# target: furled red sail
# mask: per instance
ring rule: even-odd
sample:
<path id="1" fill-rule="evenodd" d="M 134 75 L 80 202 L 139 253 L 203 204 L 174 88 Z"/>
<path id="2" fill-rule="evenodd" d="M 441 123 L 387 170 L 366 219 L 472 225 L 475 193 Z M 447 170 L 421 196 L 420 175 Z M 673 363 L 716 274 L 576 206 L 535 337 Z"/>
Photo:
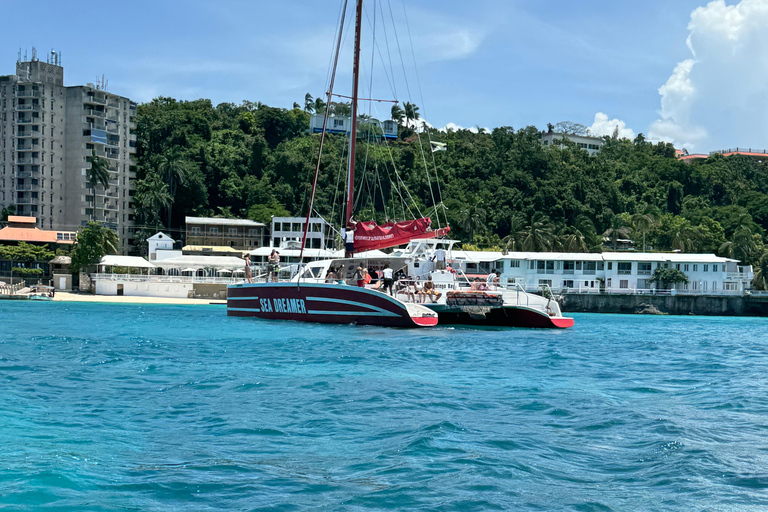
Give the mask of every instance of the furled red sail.
<path id="1" fill-rule="evenodd" d="M 379 226 L 374 221 L 358 222 L 355 227 L 354 244 L 355 252 L 365 251 L 397 246 L 408 243 L 413 238 L 430 238 L 445 235 L 451 229 L 447 227 L 432 231 L 430 218 L 422 218 L 417 220 L 389 223 Z"/>

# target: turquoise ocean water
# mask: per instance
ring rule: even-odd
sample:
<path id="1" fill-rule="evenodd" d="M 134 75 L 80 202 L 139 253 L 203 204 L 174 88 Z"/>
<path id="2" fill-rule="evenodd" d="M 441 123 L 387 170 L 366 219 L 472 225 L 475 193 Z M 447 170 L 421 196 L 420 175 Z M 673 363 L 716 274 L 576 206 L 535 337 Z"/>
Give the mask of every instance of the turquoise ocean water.
<path id="1" fill-rule="evenodd" d="M 584 511 L 665 510 L 768 510 L 768 319 L 732 318 L 576 315 L 576 327 L 568 331 L 454 329 L 408 330 L 272 322 L 226 317 L 222 306 L 157 306 L 0 302 L 0 508 L 11 510 L 123 511 L 224 510 L 565 510 Z"/>

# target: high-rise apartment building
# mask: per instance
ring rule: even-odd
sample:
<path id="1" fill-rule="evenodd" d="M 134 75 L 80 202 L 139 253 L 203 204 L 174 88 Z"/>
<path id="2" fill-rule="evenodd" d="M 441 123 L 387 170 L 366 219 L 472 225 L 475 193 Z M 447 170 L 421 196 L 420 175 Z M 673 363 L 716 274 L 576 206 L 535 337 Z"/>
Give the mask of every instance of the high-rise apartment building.
<path id="1" fill-rule="evenodd" d="M 39 228 L 75 231 L 92 219 L 116 231 L 124 253 L 133 243 L 133 208 L 131 202 L 134 189 L 135 168 L 132 159 L 137 139 L 132 132 L 137 105 L 130 99 L 106 92 L 104 85 L 64 86 L 63 71 L 59 54 L 51 52 L 46 62 L 40 61 L 33 50 L 32 59 L 16 61 L 16 75 L 0 76 L 0 206 L 15 205 L 17 215 L 36 217 Z M 93 189 L 86 179 L 92 153 L 109 163 L 109 181 L 106 187 L 100 184 Z"/>

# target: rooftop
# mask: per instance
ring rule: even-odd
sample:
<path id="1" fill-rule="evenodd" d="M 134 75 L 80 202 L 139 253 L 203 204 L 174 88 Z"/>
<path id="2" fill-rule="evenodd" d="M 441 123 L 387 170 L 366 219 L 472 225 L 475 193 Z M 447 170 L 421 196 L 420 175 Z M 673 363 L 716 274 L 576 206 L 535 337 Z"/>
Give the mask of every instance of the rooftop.
<path id="1" fill-rule="evenodd" d="M 244 219 L 217 218 L 201 217 L 191 217 L 187 216 L 185 219 L 186 224 L 225 226 L 259 227 L 265 227 L 265 224 L 260 222 Z"/>

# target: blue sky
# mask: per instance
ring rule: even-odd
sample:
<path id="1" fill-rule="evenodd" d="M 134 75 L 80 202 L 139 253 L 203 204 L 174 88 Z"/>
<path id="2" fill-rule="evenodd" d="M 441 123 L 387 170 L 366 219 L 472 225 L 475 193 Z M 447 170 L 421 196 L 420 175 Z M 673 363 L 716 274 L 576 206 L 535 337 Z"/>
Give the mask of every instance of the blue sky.
<path id="1" fill-rule="evenodd" d="M 766 103 L 766 88 L 757 81 L 739 95 L 750 98 L 727 109 L 731 130 L 723 130 L 711 107 L 732 96 L 741 79 L 715 86 L 717 69 L 731 65 L 728 59 L 764 59 L 760 52 L 739 50 L 746 47 L 768 50 L 759 22 L 768 21 L 768 0 L 717 1 L 710 6 L 703 0 L 588 1 L 450 0 L 378 0 L 379 7 L 400 21 L 405 7 L 419 74 L 413 71 L 408 31 L 402 22 L 397 27 L 402 50 L 406 58 L 411 96 L 402 82 L 397 86 L 397 99 L 420 104 L 422 116 L 434 126 L 486 127 L 534 125 L 543 129 L 547 123 L 568 120 L 592 126 L 598 113 L 606 114 L 603 131 L 623 121 L 627 134 L 646 133 L 701 151 L 741 145 L 768 147 L 765 115 L 754 116 L 755 107 Z M 3 1 L 3 16 L 18 23 L 5 23 L 0 36 L 0 74 L 12 74 L 17 54 L 35 47 L 42 59 L 52 48 L 62 52 L 67 85 L 93 82 L 103 73 L 109 81 L 109 91 L 143 102 L 160 95 L 183 99 L 209 98 L 215 103 L 251 100 L 285 108 L 302 101 L 306 91 L 315 96 L 323 92 L 340 1 L 332 0 L 237 1 L 164 0 L 103 3 L 37 0 L 33 24 L 27 2 Z M 394 94 L 382 70 L 374 66 L 374 97 L 392 98 Z M 348 64 L 343 62 L 337 92 L 349 89 Z M 670 86 L 663 106 L 659 88 L 674 79 Z M 373 0 L 368 0 L 365 28 L 369 29 Z M 678 65 L 690 59 L 696 64 L 675 74 Z M 699 7 L 700 22 L 692 27 L 692 13 Z M 384 29 L 379 28 L 378 47 L 383 48 Z M 371 51 L 363 49 L 364 61 L 370 62 Z M 734 72 L 746 72 L 746 66 L 735 66 Z M 716 36 L 729 30 L 726 40 Z M 690 35 L 694 51 L 685 43 Z"/>

